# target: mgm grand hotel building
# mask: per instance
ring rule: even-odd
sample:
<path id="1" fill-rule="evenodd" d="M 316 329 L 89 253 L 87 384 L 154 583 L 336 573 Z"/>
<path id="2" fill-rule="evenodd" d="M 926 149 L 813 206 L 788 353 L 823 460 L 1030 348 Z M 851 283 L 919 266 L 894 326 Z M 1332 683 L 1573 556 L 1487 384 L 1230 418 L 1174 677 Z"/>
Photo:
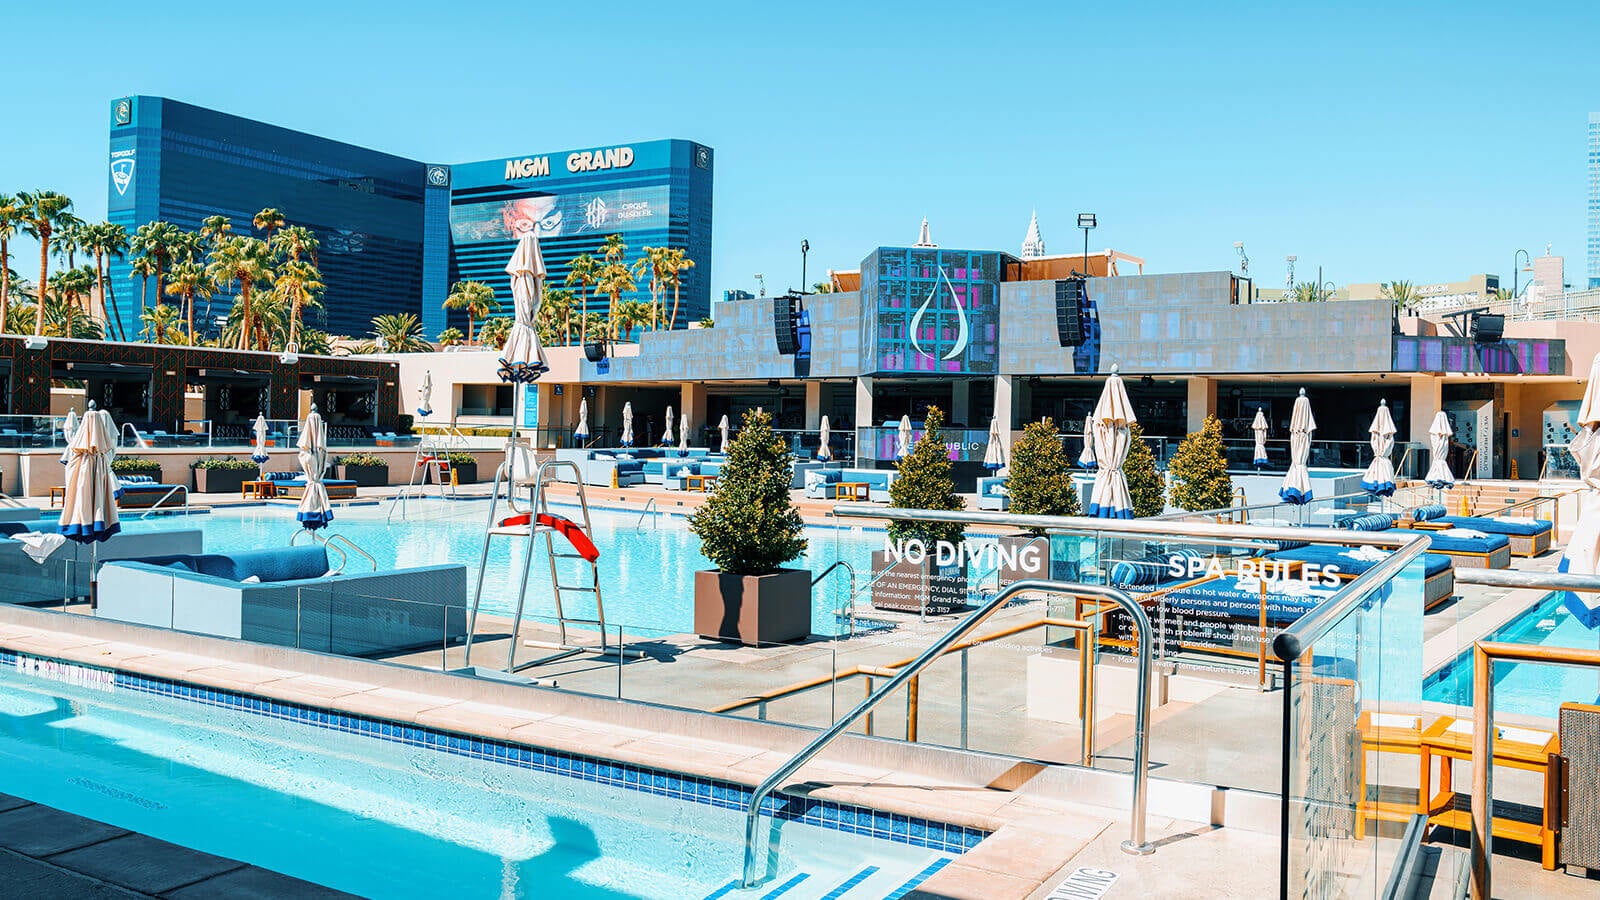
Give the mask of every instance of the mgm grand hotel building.
<path id="1" fill-rule="evenodd" d="M 1252 303 L 1249 282 L 1228 272 L 1120 274 L 1116 263 L 1134 259 L 1114 252 L 1022 259 L 1000 251 L 884 246 L 868 254 L 857 272 L 830 272 L 835 292 L 794 297 L 737 299 L 716 304 L 714 328 L 644 334 L 640 343 L 616 345 L 595 362 L 574 347 L 551 350 L 553 371 L 520 406 L 523 424 L 539 428 L 551 446 L 568 446 L 581 401 L 587 399 L 591 447 L 615 446 L 625 402 L 631 404 L 639 444 L 659 441 L 667 406 L 689 418 L 693 445 L 714 445 L 715 427 L 725 414 L 736 429 L 745 409 L 764 407 L 802 453 L 814 453 L 822 416 L 828 416 L 835 456 L 864 467 L 893 466 L 896 427 L 903 415 L 917 423 L 933 404 L 945 410 L 958 482 L 969 490 L 980 468 L 992 418 L 1013 432 L 1046 415 L 1066 434 L 1079 434 L 1109 372 L 1120 371 L 1146 437 L 1161 458 L 1213 414 L 1221 420 L 1234 468 L 1253 469 L 1251 422 L 1259 408 L 1268 415 L 1270 469 L 1286 467 L 1288 426 L 1294 397 L 1305 388 L 1316 414 L 1312 467 L 1361 468 L 1370 461 L 1367 428 L 1381 400 L 1390 406 L 1400 442 L 1421 442 L 1401 472 L 1425 470 L 1428 423 L 1443 408 L 1456 424 L 1455 466 L 1475 478 L 1537 478 L 1547 461 L 1559 467 L 1591 361 L 1600 345 L 1600 324 L 1566 322 L 1497 323 L 1488 317 L 1456 327 L 1441 321 L 1396 315 L 1388 300 Z M 420 379 L 423 360 L 413 358 L 402 377 L 411 391 Z"/>

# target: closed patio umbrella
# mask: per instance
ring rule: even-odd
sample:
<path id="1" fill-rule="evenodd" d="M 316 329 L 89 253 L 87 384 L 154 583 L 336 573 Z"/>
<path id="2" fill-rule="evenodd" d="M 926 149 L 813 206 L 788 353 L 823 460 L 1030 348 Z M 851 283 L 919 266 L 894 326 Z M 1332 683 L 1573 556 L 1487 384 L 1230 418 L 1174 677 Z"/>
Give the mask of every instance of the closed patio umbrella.
<path id="1" fill-rule="evenodd" d="M 727 415 L 723 415 L 720 420 L 718 427 L 720 435 L 720 453 L 727 454 L 729 445 L 729 441 L 730 423 Z"/>
<path id="2" fill-rule="evenodd" d="M 619 442 L 622 447 L 634 447 L 633 414 L 631 401 L 625 403 L 622 414 L 623 423 L 621 437 Z"/>
<path id="3" fill-rule="evenodd" d="M 668 406 L 665 412 L 665 424 L 663 433 L 661 439 L 661 445 L 665 447 L 670 447 L 674 441 L 673 433 L 674 417 L 672 407 Z"/>
<path id="4" fill-rule="evenodd" d="M 1558 567 L 1559 572 L 1581 575 L 1592 575 L 1600 571 L 1600 395 L 1600 354 L 1591 366 L 1589 382 L 1579 409 L 1577 433 L 1569 444 L 1569 450 L 1577 465 L 1583 486 L 1578 498 L 1578 519 Z M 1584 593 L 1566 592 L 1562 602 L 1579 621 L 1591 630 L 1600 627 L 1600 595 Z"/>
<path id="5" fill-rule="evenodd" d="M 991 418 L 987 444 L 983 463 L 983 467 L 993 472 L 997 472 L 1006 466 L 1007 452 L 1002 440 L 999 416 Z"/>
<path id="6" fill-rule="evenodd" d="M 1095 455 L 1099 465 L 1093 484 L 1087 516 L 1122 519 L 1133 518 L 1132 498 L 1121 468 L 1129 451 L 1131 440 L 1130 428 L 1137 420 L 1117 368 L 1113 366 L 1092 416 Z"/>
<path id="7" fill-rule="evenodd" d="M 270 458 L 267 448 L 267 422 L 263 414 L 258 414 L 253 426 L 254 440 L 251 460 L 257 462 L 264 476 L 264 467 Z"/>
<path id="8" fill-rule="evenodd" d="M 1093 416 L 1092 412 L 1085 417 L 1083 431 L 1083 448 L 1078 459 L 1079 467 L 1088 470 L 1097 469 L 1097 462 L 1094 449 L 1094 437 Z"/>
<path id="9" fill-rule="evenodd" d="M 323 481 L 327 463 L 327 429 L 314 403 L 302 425 L 298 443 L 298 460 L 302 468 L 306 485 L 297 512 L 297 518 L 305 529 L 314 531 L 327 525 L 333 518 L 330 501 Z"/>
<path id="10" fill-rule="evenodd" d="M 431 399 L 433 388 L 431 370 L 425 372 L 423 380 L 419 389 L 419 405 L 416 411 L 419 416 L 425 418 L 432 414 Z"/>
<path id="11" fill-rule="evenodd" d="M 580 443 L 587 440 L 590 436 L 589 428 L 587 420 L 588 413 L 587 398 L 580 400 L 580 405 L 578 421 L 573 432 L 573 438 Z"/>
<path id="12" fill-rule="evenodd" d="M 1431 486 L 1439 490 L 1445 490 L 1453 486 L 1456 480 L 1449 466 L 1448 457 L 1453 430 L 1448 416 L 1443 410 L 1439 410 L 1433 419 L 1429 429 L 1431 463 L 1424 480 Z"/>
<path id="13" fill-rule="evenodd" d="M 120 531 L 116 501 L 117 481 L 110 468 L 115 453 L 116 427 L 108 412 L 95 409 L 93 402 L 75 431 L 72 442 L 67 449 L 69 455 L 65 477 L 65 490 L 59 526 L 60 533 L 70 540 L 87 543 L 103 541 Z"/>
<path id="14" fill-rule="evenodd" d="M 1364 474 L 1361 484 L 1362 489 L 1377 496 L 1391 496 L 1396 489 L 1394 468 L 1390 456 L 1393 450 L 1396 429 L 1385 400 L 1380 400 L 1380 406 L 1369 427 L 1370 443 L 1375 457 Z"/>
<path id="15" fill-rule="evenodd" d="M 1290 425 L 1290 466 L 1280 489 L 1280 498 L 1287 503 L 1302 505 L 1308 503 L 1312 498 L 1308 467 L 1311 437 L 1317 426 L 1305 391 L 1302 387 L 1294 404 Z"/>
<path id="16" fill-rule="evenodd" d="M 542 291 L 546 270 L 536 233 L 530 230 L 520 238 L 505 270 L 510 277 L 514 311 L 512 326 L 499 360 L 501 380 L 516 383 L 532 383 L 548 370 L 535 326 L 542 299 Z"/>
<path id="17" fill-rule="evenodd" d="M 71 453 L 70 448 L 74 437 L 80 426 L 80 420 L 75 410 L 69 409 L 62 426 L 63 444 L 63 450 L 60 460 L 64 466 L 69 462 Z"/>
<path id="18" fill-rule="evenodd" d="M 686 458 L 689 454 L 690 435 L 689 420 L 686 411 L 680 418 L 678 425 L 680 438 L 678 455 Z"/>
<path id="19" fill-rule="evenodd" d="M 903 415 L 898 427 L 896 453 L 894 457 L 898 460 L 906 458 L 909 454 L 912 443 L 912 426 L 908 415 Z"/>
<path id="20" fill-rule="evenodd" d="M 817 460 L 826 462 L 831 460 L 833 456 L 830 444 L 830 425 L 828 416 L 824 415 L 820 419 L 819 436 L 819 445 L 817 453 Z"/>
<path id="21" fill-rule="evenodd" d="M 1258 468 L 1265 465 L 1269 462 L 1265 442 L 1269 429 L 1269 425 L 1264 413 L 1264 409 L 1258 407 L 1252 426 L 1255 438 L 1253 462 Z"/>

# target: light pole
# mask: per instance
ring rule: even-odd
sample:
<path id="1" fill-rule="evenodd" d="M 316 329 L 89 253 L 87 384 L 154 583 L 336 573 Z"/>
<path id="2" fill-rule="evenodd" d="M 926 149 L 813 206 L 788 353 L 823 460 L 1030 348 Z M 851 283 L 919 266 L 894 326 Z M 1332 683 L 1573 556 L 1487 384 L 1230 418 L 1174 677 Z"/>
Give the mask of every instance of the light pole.
<path id="1" fill-rule="evenodd" d="M 802 281 L 800 289 L 801 293 L 805 293 L 809 290 L 809 285 L 807 281 L 807 257 L 809 249 L 809 241 L 803 238 L 800 244 L 800 248 L 802 255 Z"/>
<path id="2" fill-rule="evenodd" d="M 1089 274 L 1088 267 L 1089 247 L 1089 231 L 1097 226 L 1097 216 L 1093 213 L 1079 213 L 1078 218 L 1078 225 L 1084 232 L 1083 274 L 1086 279 Z M 1108 264 L 1107 277 L 1110 273 Z"/>
<path id="3" fill-rule="evenodd" d="M 1513 289 L 1511 297 L 1511 313 L 1514 320 L 1515 312 L 1516 298 L 1518 294 L 1519 276 L 1521 270 L 1518 266 L 1517 261 L 1518 257 L 1526 257 L 1531 262 L 1531 255 L 1526 250 L 1520 249 L 1514 253 L 1513 276 Z"/>
<path id="4" fill-rule="evenodd" d="M 1332 286 L 1335 284 L 1330 280 L 1322 282 L 1322 297 L 1325 302 L 1333 291 L 1328 290 L 1328 286 Z"/>

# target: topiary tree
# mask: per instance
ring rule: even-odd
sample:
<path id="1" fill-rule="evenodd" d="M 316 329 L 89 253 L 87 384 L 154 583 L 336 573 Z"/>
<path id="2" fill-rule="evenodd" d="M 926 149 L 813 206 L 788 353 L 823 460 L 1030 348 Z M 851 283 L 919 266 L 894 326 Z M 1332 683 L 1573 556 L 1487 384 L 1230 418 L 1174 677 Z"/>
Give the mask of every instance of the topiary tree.
<path id="1" fill-rule="evenodd" d="M 1172 477 L 1171 496 L 1173 504 L 1185 510 L 1192 511 L 1224 508 L 1232 503 L 1232 485 L 1227 469 L 1225 448 L 1222 437 L 1220 420 L 1208 415 L 1201 430 L 1188 435 L 1180 445 L 1169 465 L 1169 473 Z"/>
<path id="2" fill-rule="evenodd" d="M 898 463 L 898 474 L 889 487 L 891 508 L 939 510 L 959 510 L 964 508 L 964 500 L 955 493 L 948 450 L 939 433 L 945 417 L 939 408 L 930 406 L 924 424 L 924 435 L 915 444 L 908 455 Z M 965 531 L 962 523 L 917 522 L 894 520 L 888 525 L 888 536 L 894 540 L 919 540 L 929 547 L 937 541 L 957 542 Z"/>
<path id="3" fill-rule="evenodd" d="M 1081 514 L 1078 492 L 1069 473 L 1071 462 L 1065 452 L 1054 421 L 1047 417 L 1025 426 L 1021 439 L 1013 447 L 1007 487 L 1010 512 L 1027 515 L 1075 516 Z M 1043 529 L 1029 529 L 1030 533 L 1043 534 Z"/>
<path id="4" fill-rule="evenodd" d="M 745 414 L 742 428 L 730 445 L 715 492 L 689 519 L 689 529 L 702 540 L 702 553 L 723 572 L 738 575 L 767 575 L 800 556 L 807 547 L 801 518 L 790 497 L 792 454 L 787 443 L 773 435 L 770 415 L 752 409 Z"/>
<path id="5" fill-rule="evenodd" d="M 1161 473 L 1156 469 L 1153 456 L 1143 438 L 1142 428 L 1136 423 L 1130 427 L 1130 448 L 1122 469 L 1132 498 L 1134 516 L 1141 518 L 1159 515 L 1165 510 L 1165 486 Z"/>

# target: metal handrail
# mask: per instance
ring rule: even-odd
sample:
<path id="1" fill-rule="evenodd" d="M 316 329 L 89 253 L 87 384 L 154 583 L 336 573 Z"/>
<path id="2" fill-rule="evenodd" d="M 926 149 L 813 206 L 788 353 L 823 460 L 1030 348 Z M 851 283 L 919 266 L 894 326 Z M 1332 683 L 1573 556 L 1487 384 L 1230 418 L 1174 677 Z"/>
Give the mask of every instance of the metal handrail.
<path id="1" fill-rule="evenodd" d="M 1432 542 L 1425 531 L 1405 541 L 1393 553 L 1339 589 L 1325 602 L 1316 606 L 1274 637 L 1272 647 L 1279 660 L 1290 663 L 1300 658 L 1307 648 L 1338 624 L 1372 594 L 1392 580 L 1409 564 L 1423 555 Z M 1370 538 L 1382 533 L 1358 532 Z"/>
<path id="2" fill-rule="evenodd" d="M 831 564 L 812 580 L 811 587 L 813 588 L 836 570 L 842 568 L 848 572 L 849 576 L 848 604 L 850 612 L 848 619 L 850 627 L 849 634 L 852 638 L 855 633 L 854 609 L 857 592 L 856 584 L 857 578 L 854 566 L 845 560 L 840 559 Z M 843 615 L 842 611 L 836 611 L 836 617 Z M 835 657 L 838 652 L 835 645 Z"/>
<path id="3" fill-rule="evenodd" d="M 162 504 L 174 494 L 181 491 L 183 495 L 183 505 L 184 515 L 189 515 L 189 505 L 188 488 L 184 485 L 178 485 L 173 487 L 141 514 L 138 518 L 143 519 L 158 511 Z"/>
<path id="4" fill-rule="evenodd" d="M 635 529 L 636 533 L 642 531 L 642 526 L 646 516 L 653 512 L 657 516 L 651 520 L 654 528 L 659 529 L 659 518 L 660 512 L 657 506 L 656 498 L 651 497 L 641 511 L 639 518 L 636 522 Z"/>
<path id="5" fill-rule="evenodd" d="M 379 567 L 377 560 L 369 553 L 342 534 L 330 534 L 325 537 L 322 542 L 326 547 L 334 547 L 336 542 L 364 558 L 372 565 L 374 572 L 378 571 Z"/>
<path id="6" fill-rule="evenodd" d="M 1145 806 L 1148 783 L 1147 746 L 1152 666 L 1150 624 L 1144 609 L 1123 591 L 1104 586 L 1040 580 L 1025 580 L 1014 582 L 943 635 L 883 685 L 777 769 L 753 790 L 746 812 L 744 865 L 741 886 L 747 890 L 760 884 L 756 869 L 756 836 L 762 802 L 785 781 L 886 698 L 917 675 L 1004 606 L 1013 596 L 1027 591 L 1097 597 L 1112 600 L 1134 619 L 1138 637 L 1137 649 L 1139 673 L 1137 687 L 1131 837 L 1120 845 L 1125 852 L 1144 856 L 1155 851 L 1145 839 Z M 899 510 L 903 512 L 939 512 L 924 510 Z"/>

